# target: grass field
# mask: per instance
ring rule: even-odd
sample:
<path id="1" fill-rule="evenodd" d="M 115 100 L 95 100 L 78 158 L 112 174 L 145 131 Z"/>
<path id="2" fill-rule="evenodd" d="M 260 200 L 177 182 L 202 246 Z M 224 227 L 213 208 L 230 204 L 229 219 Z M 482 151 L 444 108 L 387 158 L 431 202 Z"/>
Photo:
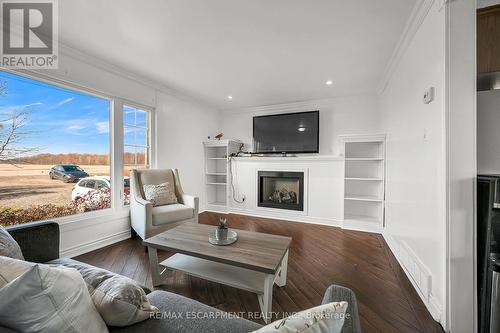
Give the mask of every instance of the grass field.
<path id="1" fill-rule="evenodd" d="M 71 194 L 74 184 L 70 183 L 64 183 L 59 180 L 51 180 L 49 177 L 49 172 L 52 165 L 42 165 L 22 164 L 16 165 L 4 164 L 0 164 L 0 207 L 9 208 L 26 208 L 30 206 L 46 204 L 64 205 L 71 201 Z M 90 175 L 110 175 L 110 167 L 106 165 L 79 165 Z"/>

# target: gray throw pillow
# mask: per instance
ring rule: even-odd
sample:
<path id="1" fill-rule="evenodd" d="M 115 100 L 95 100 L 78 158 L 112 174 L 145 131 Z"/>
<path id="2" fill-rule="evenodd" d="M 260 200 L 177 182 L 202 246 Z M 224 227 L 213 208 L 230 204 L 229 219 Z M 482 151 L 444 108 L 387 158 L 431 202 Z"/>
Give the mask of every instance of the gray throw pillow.
<path id="1" fill-rule="evenodd" d="M 128 326 L 145 320 L 151 318 L 151 313 L 155 313 L 159 310 L 150 304 L 145 292 L 135 281 L 126 277 L 89 265 L 76 261 L 68 259 L 60 259 L 49 262 L 77 269 L 80 273 L 85 281 L 92 299 L 100 315 L 109 326 Z"/>
<path id="2" fill-rule="evenodd" d="M 0 226 L 0 256 L 4 256 L 17 259 L 24 260 L 24 258 L 20 247 L 18 244 L 5 228 Z"/>
<path id="3" fill-rule="evenodd" d="M 19 332 L 51 333 L 55 332 L 88 333 L 104 333 L 108 332 L 106 325 L 97 311 L 89 295 L 86 285 L 78 271 L 64 267 L 52 267 L 48 265 L 34 264 L 29 270 L 0 289 L 0 324 Z"/>
<path id="4" fill-rule="evenodd" d="M 145 197 L 145 199 L 152 202 L 153 206 L 160 206 L 165 205 L 174 204 L 178 203 L 178 199 L 177 199 L 173 185 L 169 181 L 158 185 L 152 184 L 143 186 Z"/>

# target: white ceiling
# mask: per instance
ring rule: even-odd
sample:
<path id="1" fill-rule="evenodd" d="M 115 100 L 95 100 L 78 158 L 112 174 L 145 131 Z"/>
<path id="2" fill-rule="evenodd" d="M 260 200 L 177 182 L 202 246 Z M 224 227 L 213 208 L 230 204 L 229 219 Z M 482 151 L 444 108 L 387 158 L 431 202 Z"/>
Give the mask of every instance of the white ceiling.
<path id="1" fill-rule="evenodd" d="M 349 95 L 376 93 L 386 67 L 417 0 L 173 0 L 151 0 L 147 1 L 129 0 L 67 0 L 59 2 L 60 39 L 62 43 L 168 86 L 183 93 L 205 101 L 222 109 L 272 104 Z M 329 78 L 335 83 L 329 87 L 324 84 Z M 230 102 L 227 98 L 228 94 L 234 97 Z"/>

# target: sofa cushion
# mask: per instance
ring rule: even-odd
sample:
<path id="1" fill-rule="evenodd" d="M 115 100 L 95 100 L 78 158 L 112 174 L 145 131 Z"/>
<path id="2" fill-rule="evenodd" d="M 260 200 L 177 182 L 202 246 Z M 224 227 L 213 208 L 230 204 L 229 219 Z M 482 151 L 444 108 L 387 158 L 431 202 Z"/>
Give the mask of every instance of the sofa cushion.
<path id="1" fill-rule="evenodd" d="M 53 267 L 41 264 L 34 264 L 29 270 L 0 289 L 0 321 L 2 325 L 20 332 L 31 332 L 44 333 L 61 332 L 84 333 L 103 333 L 108 332 L 106 325 L 97 311 L 91 299 L 84 281 L 77 270 L 64 267 Z"/>
<path id="2" fill-rule="evenodd" d="M 181 204 L 172 204 L 163 206 L 153 207 L 152 211 L 153 221 L 153 225 L 157 226 L 189 219 L 194 217 L 194 209 L 188 206 Z"/>
<path id="3" fill-rule="evenodd" d="M 252 333 L 341 333 L 344 322 L 346 311 L 348 305 L 347 302 L 332 302 L 299 312 L 283 319 L 278 320 L 255 331 Z"/>
<path id="4" fill-rule="evenodd" d="M 158 206 L 174 204 L 178 203 L 178 200 L 175 194 L 174 184 L 168 182 L 160 184 L 156 185 L 157 184 L 152 184 L 144 185 L 143 188 L 145 196 L 145 199 L 152 202 L 153 206 Z"/>
<path id="5" fill-rule="evenodd" d="M 239 333 L 247 333 L 259 329 L 261 325 L 229 314 L 180 295 L 175 294 L 163 291 L 155 291 L 148 295 L 149 301 L 160 310 L 155 319 L 151 319 L 128 327 L 120 328 L 110 328 L 110 332 L 133 333 L 148 333 L 165 332 L 188 333 L 196 332 L 211 333 L 220 333 L 224 332 Z"/>
<path id="6" fill-rule="evenodd" d="M 1 288 L 17 278 L 25 273 L 31 269 L 31 268 L 37 264 L 21 260 L 12 258 L 4 256 L 0 256 L 0 288 Z"/>
<path id="7" fill-rule="evenodd" d="M 0 226 L 0 256 L 4 256 L 17 259 L 24 260 L 24 258 L 20 247 L 18 244 L 5 228 Z"/>
<path id="8" fill-rule="evenodd" d="M 127 326 L 150 318 L 150 314 L 157 311 L 155 307 L 151 305 L 143 289 L 134 281 L 124 276 L 113 273 L 93 266 L 69 259 L 59 259 L 49 262 L 52 264 L 58 264 L 73 268 L 78 270 L 87 284 L 88 290 L 97 309 L 107 325 L 118 326 Z"/>

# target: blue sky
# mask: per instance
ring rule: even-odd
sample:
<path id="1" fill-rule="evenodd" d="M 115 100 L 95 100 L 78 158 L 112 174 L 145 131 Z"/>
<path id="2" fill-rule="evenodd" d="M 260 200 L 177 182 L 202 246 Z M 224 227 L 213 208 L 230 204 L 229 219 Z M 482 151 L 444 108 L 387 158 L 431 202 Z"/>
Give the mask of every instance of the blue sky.
<path id="1" fill-rule="evenodd" d="M 0 72 L 0 82 L 6 82 L 7 90 L 7 96 L 0 96 L 0 115 L 13 110 L 27 111 L 29 115 L 28 123 L 23 129 L 27 131 L 35 132 L 24 140 L 23 147 L 42 147 L 40 153 L 86 153 L 109 154 L 109 101 L 99 98 L 60 88 L 29 79 L 4 72 Z M 126 137 L 130 137 L 132 131 L 126 131 Z M 130 109 L 128 114 L 134 114 Z"/>

